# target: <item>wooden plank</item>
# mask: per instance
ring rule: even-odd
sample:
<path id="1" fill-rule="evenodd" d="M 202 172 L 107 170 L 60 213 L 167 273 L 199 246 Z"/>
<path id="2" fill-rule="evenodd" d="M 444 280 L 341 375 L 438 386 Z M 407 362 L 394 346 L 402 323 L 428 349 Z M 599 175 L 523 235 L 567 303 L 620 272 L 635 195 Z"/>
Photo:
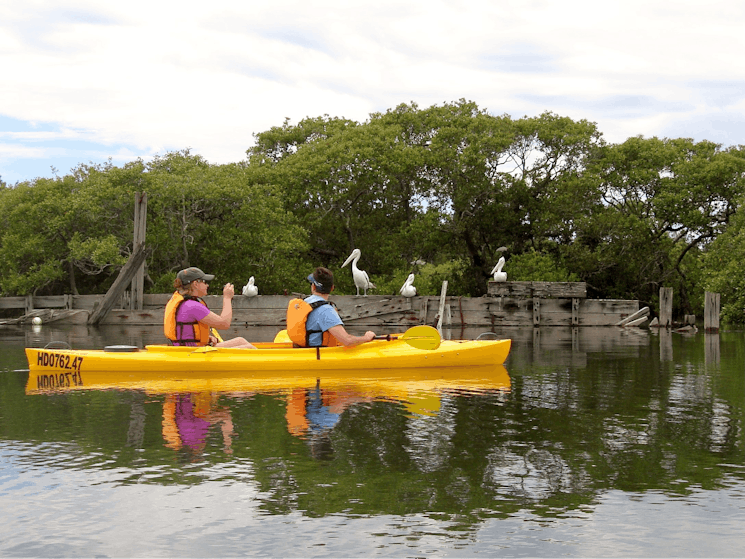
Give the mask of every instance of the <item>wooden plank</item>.
<path id="1" fill-rule="evenodd" d="M 368 327 L 373 329 L 385 326 L 406 328 L 418 324 L 437 325 L 440 297 L 417 297 L 411 298 L 383 296 L 335 296 L 331 298 L 339 307 L 342 318 L 348 325 L 361 328 Z M 445 297 L 443 309 L 451 309 L 452 328 L 481 327 L 525 327 L 534 325 L 534 299 L 499 297 Z M 572 298 L 537 299 L 539 326 L 611 326 L 639 311 L 639 301 L 603 300 Z M 285 326 L 286 308 L 291 297 L 282 295 L 261 295 L 251 298 L 237 295 L 233 300 L 233 323 L 239 326 Z M 162 324 L 164 308 L 172 294 L 147 294 L 144 298 L 144 307 L 141 312 L 128 309 L 109 309 L 110 316 L 100 321 L 107 324 Z M 100 307 L 104 295 L 85 295 L 70 297 L 73 308 L 91 312 Z M 0 299 L 0 308 L 14 308 L 25 308 L 25 298 Z M 219 314 L 222 309 L 222 296 L 212 295 L 205 298 L 210 309 Z M 443 329 L 447 317 L 443 311 Z M 53 303 L 59 304 L 60 298 Z"/>
<path id="2" fill-rule="evenodd" d="M 88 311 L 92 312 L 96 307 L 103 299 L 104 295 L 96 294 L 98 295 L 83 295 L 73 296 L 73 307 L 76 309 L 88 310 Z"/>
<path id="3" fill-rule="evenodd" d="M 579 326 L 579 310 L 581 299 L 576 297 L 572 298 L 572 317 L 571 321 L 573 326 Z"/>
<path id="4" fill-rule="evenodd" d="M 286 311 L 288 304 L 293 297 L 281 295 L 262 295 L 254 297 L 250 297 L 241 295 L 236 295 L 233 299 L 233 309 L 241 308 L 250 309 L 280 309 Z M 335 298 L 331 297 L 330 300 L 335 302 Z"/>
<path id="5" fill-rule="evenodd" d="M 422 297 L 420 303 L 420 307 L 419 322 L 422 324 L 427 324 L 428 299 L 427 297 Z"/>
<path id="6" fill-rule="evenodd" d="M 533 290 L 533 297 L 546 298 L 571 298 L 575 297 L 584 299 L 587 295 L 585 282 L 532 282 Z"/>
<path id="7" fill-rule="evenodd" d="M 143 308 L 152 307 L 165 307 L 172 296 L 172 294 L 144 294 L 143 299 Z"/>
<path id="8" fill-rule="evenodd" d="M 150 251 L 143 244 L 136 246 L 132 255 L 122 269 L 114 282 L 103 299 L 88 319 L 88 323 L 92 325 L 98 324 L 101 320 L 108 312 L 119 298 L 130 283 L 140 266 L 145 260 Z"/>
<path id="9" fill-rule="evenodd" d="M 585 299 L 580 307 L 580 326 L 607 326 L 614 325 L 620 318 L 624 318 L 638 311 L 640 306 L 638 301 L 617 300 Z"/>
<path id="10" fill-rule="evenodd" d="M 362 304 L 339 304 L 342 302 L 338 298 L 334 300 L 339 308 L 339 313 L 344 321 L 351 320 L 357 320 L 373 316 L 381 316 L 387 314 L 413 312 L 412 303 L 411 298 L 399 297 L 385 298 L 379 301 L 369 301 Z"/>
<path id="11" fill-rule="evenodd" d="M 645 317 L 649 314 L 650 310 L 649 307 L 645 307 L 624 318 L 615 325 L 618 326 L 623 326 L 627 324 L 640 318 Z"/>
<path id="12" fill-rule="evenodd" d="M 58 296 L 35 296 L 34 299 L 34 303 L 33 303 L 36 308 L 46 309 L 47 308 L 66 308 L 68 304 L 68 296 L 64 295 Z"/>
<path id="13" fill-rule="evenodd" d="M 493 296 L 501 296 L 531 298 L 574 298 L 587 298 L 586 282 L 498 282 L 490 281 L 488 285 L 488 295 Z"/>
<path id="14" fill-rule="evenodd" d="M 0 298 L 0 309 L 26 309 L 26 296 L 18 296 L 16 297 L 4 297 Z"/>

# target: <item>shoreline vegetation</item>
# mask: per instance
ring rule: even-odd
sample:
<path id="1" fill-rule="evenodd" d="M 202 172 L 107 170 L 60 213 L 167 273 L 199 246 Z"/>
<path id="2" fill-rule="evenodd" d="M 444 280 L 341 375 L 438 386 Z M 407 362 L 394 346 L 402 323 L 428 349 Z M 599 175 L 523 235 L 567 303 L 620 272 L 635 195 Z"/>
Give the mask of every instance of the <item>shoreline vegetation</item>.
<path id="1" fill-rule="evenodd" d="M 340 266 L 355 248 L 362 250 L 359 264 L 377 287 L 374 295 L 396 294 L 412 272 L 418 295 L 437 296 L 443 281 L 449 281 L 448 295 L 478 297 L 486 294 L 495 264 L 504 256 L 503 271 L 510 281 L 587 282 L 588 298 L 638 300 L 642 306 L 657 307 L 660 287 L 674 288 L 676 316 L 703 314 L 705 291 L 721 293 L 722 322 L 743 325 L 745 304 L 745 146 L 726 147 L 704 140 L 633 137 L 618 145 L 605 142 L 595 123 L 546 113 L 531 119 L 489 114 L 474 103 L 464 100 L 423 108 L 406 103 L 361 122 L 327 116 L 306 119 L 293 126 L 289 121 L 256 135 L 244 161 L 215 165 L 187 149 L 125 164 L 81 164 L 66 175 L 0 185 L 0 296 L 105 294 L 133 251 L 135 192 L 148 194 L 146 244 L 151 251 L 146 261 L 145 293 L 169 293 L 178 270 L 193 264 L 216 275 L 215 285 L 233 282 L 239 290 L 252 275 L 261 294 L 308 291 L 303 279 L 319 264 L 334 270 L 338 295 L 356 293 L 350 272 Z"/>

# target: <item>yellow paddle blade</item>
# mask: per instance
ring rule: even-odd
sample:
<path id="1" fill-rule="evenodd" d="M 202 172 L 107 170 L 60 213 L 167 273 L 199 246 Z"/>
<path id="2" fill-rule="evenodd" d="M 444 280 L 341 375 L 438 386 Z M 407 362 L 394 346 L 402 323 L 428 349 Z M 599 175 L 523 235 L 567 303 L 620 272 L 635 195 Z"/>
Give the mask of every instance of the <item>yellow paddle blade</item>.
<path id="1" fill-rule="evenodd" d="M 192 354 L 197 353 L 205 353 L 214 351 L 218 351 L 218 348 L 210 346 L 202 346 L 197 349 L 191 352 Z"/>
<path id="2" fill-rule="evenodd" d="M 282 331 L 278 332 L 274 339 L 274 343 L 284 343 L 291 342 L 291 341 L 287 332 L 287 330 L 280 330 Z"/>
<path id="3" fill-rule="evenodd" d="M 433 327 L 425 325 L 410 327 L 403 335 L 398 338 L 405 341 L 413 347 L 426 350 L 433 350 L 439 348 L 441 341 L 441 337 L 438 331 Z"/>
<path id="4" fill-rule="evenodd" d="M 211 327 L 210 330 L 211 335 L 213 335 L 218 341 L 219 342 L 223 342 L 223 339 L 219 333 L 216 329 Z"/>

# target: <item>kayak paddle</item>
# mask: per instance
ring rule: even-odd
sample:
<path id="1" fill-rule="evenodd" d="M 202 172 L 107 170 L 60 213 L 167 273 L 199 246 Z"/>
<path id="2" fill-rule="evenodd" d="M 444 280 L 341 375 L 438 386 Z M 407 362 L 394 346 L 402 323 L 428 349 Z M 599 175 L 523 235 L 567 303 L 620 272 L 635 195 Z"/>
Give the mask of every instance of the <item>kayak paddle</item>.
<path id="1" fill-rule="evenodd" d="M 392 335 L 376 336 L 375 339 L 385 340 L 389 341 L 394 340 L 400 340 L 405 341 L 410 345 L 418 349 L 431 350 L 437 349 L 440 345 L 441 341 L 441 337 L 438 331 L 433 327 L 425 325 L 420 325 L 409 328 L 403 335 Z"/>
<path id="2" fill-rule="evenodd" d="M 441 337 L 438 331 L 434 327 L 422 325 L 409 328 L 403 335 L 390 335 L 377 336 L 373 339 L 392 341 L 393 340 L 402 340 L 419 349 L 430 350 L 437 349 L 440 345 L 441 341 Z M 286 330 L 282 330 L 274 337 L 274 343 L 285 343 L 291 341 Z"/>

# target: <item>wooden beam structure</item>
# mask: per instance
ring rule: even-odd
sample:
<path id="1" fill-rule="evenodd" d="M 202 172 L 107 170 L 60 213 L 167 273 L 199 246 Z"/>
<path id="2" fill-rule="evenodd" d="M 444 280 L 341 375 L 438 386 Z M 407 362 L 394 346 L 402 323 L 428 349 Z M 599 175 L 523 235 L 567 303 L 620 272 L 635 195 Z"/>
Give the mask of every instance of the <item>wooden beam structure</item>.
<path id="1" fill-rule="evenodd" d="M 134 223 L 133 246 L 144 245 L 146 238 L 147 206 L 147 194 L 143 192 L 135 192 L 134 215 Z M 144 259 L 142 263 L 136 271 L 131 283 L 131 287 L 130 308 L 134 310 L 142 310 L 144 302 L 144 286 L 145 262 Z"/>
<path id="2" fill-rule="evenodd" d="M 113 307 L 116 301 L 118 301 L 122 294 L 129 285 L 140 268 L 144 263 L 149 251 L 145 247 L 144 243 L 135 246 L 135 250 L 104 297 L 93 312 L 88 319 L 88 324 L 95 325 L 99 323 Z"/>

